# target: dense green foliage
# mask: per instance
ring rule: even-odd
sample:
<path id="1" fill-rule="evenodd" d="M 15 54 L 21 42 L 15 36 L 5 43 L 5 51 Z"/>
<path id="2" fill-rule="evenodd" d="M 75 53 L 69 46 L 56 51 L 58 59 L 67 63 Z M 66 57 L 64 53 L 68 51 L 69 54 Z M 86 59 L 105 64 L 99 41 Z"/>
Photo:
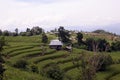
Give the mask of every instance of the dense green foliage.
<path id="1" fill-rule="evenodd" d="M 93 33 L 104 34 L 109 34 L 113 35 L 113 34 L 109 32 L 104 30 L 99 29 L 94 31 L 93 32 Z M 115 35 L 115 34 L 114 33 L 114 35 Z"/>
<path id="2" fill-rule="evenodd" d="M 48 38 L 46 34 L 44 32 L 42 35 L 42 43 L 47 43 L 48 42 Z"/>
<path id="3" fill-rule="evenodd" d="M 39 72 L 38 67 L 36 64 L 31 64 L 29 68 L 31 72 L 35 72 L 38 73 Z"/>
<path id="4" fill-rule="evenodd" d="M 104 71 L 108 68 L 106 67 L 110 65 L 112 64 L 113 64 L 113 62 L 112 57 L 108 54 L 97 53 L 99 54 L 95 54 L 90 58 L 89 62 L 93 64 L 91 65 L 93 65 L 96 67 L 96 71 Z M 94 61 L 94 64 L 93 63 Z M 95 65 L 96 65 L 97 66 L 95 66 Z"/>
<path id="5" fill-rule="evenodd" d="M 26 69 L 27 68 L 27 64 L 28 64 L 26 60 L 22 59 L 17 61 L 15 61 L 17 62 L 12 65 L 17 68 Z"/>
<path id="6" fill-rule="evenodd" d="M 98 53 L 94 53 L 94 55 L 88 55 L 90 56 L 85 55 L 88 53 L 84 53 L 80 54 L 80 57 L 76 59 L 72 60 L 74 61 L 73 64 L 77 66 L 77 67 L 80 72 L 78 73 L 82 75 L 79 75 L 78 79 L 79 78 L 82 80 L 96 80 L 95 77 L 97 72 L 102 71 L 106 71 L 108 66 L 112 65 L 113 63 L 113 61 L 110 55 L 108 54 Z"/>
<path id="7" fill-rule="evenodd" d="M 46 73 L 49 78 L 52 78 L 52 80 L 63 80 L 64 76 L 64 74 L 62 70 L 60 70 L 59 66 L 58 66 L 54 64 L 50 66 L 46 71 Z"/>
<path id="8" fill-rule="evenodd" d="M 91 38 L 87 38 L 86 41 L 87 49 L 90 51 L 98 52 L 98 51 L 102 52 L 103 51 L 110 51 L 110 46 L 108 42 L 104 39 L 97 38 L 99 39 Z"/>
<path id="9" fill-rule="evenodd" d="M 3 65 L 4 61 L 2 57 L 2 52 L 4 44 L 5 46 L 5 41 L 4 37 L 0 37 L 0 80 L 4 79 L 3 78 L 3 75 L 5 70 Z"/>
<path id="10" fill-rule="evenodd" d="M 120 41 L 115 41 L 117 42 L 113 42 L 111 47 L 113 51 L 120 51 Z"/>
<path id="11" fill-rule="evenodd" d="M 83 37 L 83 34 L 79 32 L 78 34 L 77 32 L 77 38 L 76 36 L 77 40 L 77 43 L 80 45 L 84 44 L 83 43 L 83 39 L 82 41 Z"/>
<path id="12" fill-rule="evenodd" d="M 65 30 L 64 27 L 61 26 L 60 28 L 59 26 L 58 33 L 59 31 L 58 36 L 63 43 L 67 43 L 70 42 L 70 38 L 69 40 L 70 36 L 69 31 Z"/>
<path id="13" fill-rule="evenodd" d="M 38 35 L 42 34 L 43 31 L 44 33 L 43 29 L 38 26 L 36 26 L 31 29 L 27 28 L 26 31 L 27 32 L 22 32 L 18 33 L 18 28 L 15 29 L 15 32 L 11 32 L 7 30 L 4 31 L 0 30 L 0 37 L 1 35 L 6 36 L 19 36 L 17 35 L 23 36 L 27 36 Z"/>

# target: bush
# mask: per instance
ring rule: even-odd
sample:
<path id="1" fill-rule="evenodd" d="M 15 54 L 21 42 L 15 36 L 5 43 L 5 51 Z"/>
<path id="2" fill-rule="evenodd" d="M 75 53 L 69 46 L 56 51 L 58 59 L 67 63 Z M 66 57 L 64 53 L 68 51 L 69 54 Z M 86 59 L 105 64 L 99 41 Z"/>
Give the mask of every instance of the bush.
<path id="1" fill-rule="evenodd" d="M 113 62 L 113 60 L 111 56 L 107 54 L 105 54 L 99 53 L 101 54 L 96 54 L 90 58 L 89 62 L 92 66 L 93 64 L 96 69 L 96 71 L 105 71 L 107 67 L 108 66 L 112 64 Z M 96 66 L 95 67 L 95 65 L 96 65 Z"/>
<path id="2" fill-rule="evenodd" d="M 113 62 L 113 61 L 110 55 L 108 54 L 106 54 L 98 53 L 91 56 L 86 56 L 83 52 L 80 57 L 79 57 L 81 61 L 80 63 L 79 61 L 78 59 L 75 64 L 75 62 L 74 61 L 74 65 L 79 65 L 80 64 L 81 66 L 82 67 L 77 66 L 77 68 L 80 70 L 81 74 L 80 72 L 81 76 L 80 74 L 82 80 L 97 80 L 95 79 L 96 75 L 96 72 L 99 71 L 105 71 L 107 67 L 108 66 L 112 64 Z"/>
<path id="3" fill-rule="evenodd" d="M 53 80 L 63 80 L 64 74 L 62 70 L 60 70 L 60 68 L 55 64 L 52 65 L 45 70 L 47 71 L 45 71 L 47 76 Z"/>
<path id="4" fill-rule="evenodd" d="M 120 41 L 116 41 L 118 42 L 113 42 L 111 48 L 113 51 L 120 51 Z"/>
<path id="5" fill-rule="evenodd" d="M 105 39 L 97 38 L 87 38 L 86 41 L 87 50 L 97 52 L 99 51 L 100 52 L 106 51 L 110 51 L 110 45 Z"/>
<path id="6" fill-rule="evenodd" d="M 2 54 L 1 53 L 3 49 L 3 47 L 5 44 L 5 38 L 4 37 L 0 37 L 0 80 L 3 80 L 3 75 L 5 70 L 3 64 L 4 63 L 4 59 L 2 58 Z"/>
<path id="7" fill-rule="evenodd" d="M 77 42 L 79 45 L 83 45 L 84 43 L 82 39 L 83 39 L 83 34 L 79 32 L 78 31 L 77 35 L 76 39 L 77 37 Z"/>
<path id="8" fill-rule="evenodd" d="M 39 72 L 38 68 L 35 64 L 31 64 L 29 68 L 31 72 L 34 72 L 38 73 Z"/>
<path id="9" fill-rule="evenodd" d="M 26 32 L 20 32 L 20 36 L 26 36 Z"/>
<path id="10" fill-rule="evenodd" d="M 86 51 L 87 47 L 87 46 L 83 44 L 80 45 L 76 43 L 75 44 L 74 42 L 73 47 L 80 49 L 85 49 Z"/>
<path id="11" fill-rule="evenodd" d="M 3 74 L 5 70 L 3 65 L 0 63 L 0 80 L 4 79 L 3 78 Z"/>
<path id="12" fill-rule="evenodd" d="M 32 33 L 30 32 L 26 32 L 26 34 L 24 35 L 28 36 L 32 36 Z"/>
<path id="13" fill-rule="evenodd" d="M 102 55 L 101 53 L 100 58 L 100 63 L 102 63 L 100 69 L 99 67 L 99 71 L 103 71 L 106 70 L 107 66 L 111 65 L 113 62 L 113 61 L 110 55 L 104 55 L 106 54 Z"/>
<path id="14" fill-rule="evenodd" d="M 23 59 L 16 61 L 16 64 L 15 62 L 13 66 L 17 68 L 26 69 L 26 67 L 28 63 L 26 60 Z"/>
<path id="15" fill-rule="evenodd" d="M 42 41 L 40 42 L 45 43 L 49 42 L 48 41 L 48 38 L 46 34 L 44 32 L 42 35 Z"/>

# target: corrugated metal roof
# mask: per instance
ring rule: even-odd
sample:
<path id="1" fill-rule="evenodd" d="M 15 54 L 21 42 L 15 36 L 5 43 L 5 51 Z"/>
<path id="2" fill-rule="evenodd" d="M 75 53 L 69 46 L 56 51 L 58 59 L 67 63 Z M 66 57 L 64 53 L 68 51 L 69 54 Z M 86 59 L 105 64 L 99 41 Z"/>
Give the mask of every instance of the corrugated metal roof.
<path id="1" fill-rule="evenodd" d="M 56 39 L 57 40 L 51 40 L 50 44 L 48 45 L 62 45 L 64 44 L 60 41 Z"/>

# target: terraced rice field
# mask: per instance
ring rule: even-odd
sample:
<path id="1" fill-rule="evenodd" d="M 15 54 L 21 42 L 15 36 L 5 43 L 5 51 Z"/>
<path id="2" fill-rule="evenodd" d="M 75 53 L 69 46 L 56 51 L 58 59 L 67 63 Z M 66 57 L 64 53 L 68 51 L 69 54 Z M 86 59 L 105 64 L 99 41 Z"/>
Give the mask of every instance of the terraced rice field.
<path id="1" fill-rule="evenodd" d="M 8 45 L 10 46 L 5 46 L 4 49 L 3 53 L 5 56 L 6 65 L 5 63 L 6 70 L 5 75 L 6 78 L 3 80 L 51 80 L 43 76 L 39 73 L 40 74 L 29 72 L 30 71 L 20 70 L 11 66 L 11 64 L 15 63 L 18 60 L 23 58 L 31 64 L 33 63 L 37 65 L 40 71 L 47 68 L 50 64 L 54 63 L 58 64 L 58 65 L 65 73 L 65 75 L 70 76 L 68 77 L 72 80 L 78 80 L 76 79 L 80 77 L 80 70 L 77 69 L 76 65 L 73 64 L 73 58 L 75 58 L 79 57 L 79 53 L 80 54 L 85 50 L 82 50 L 74 48 L 72 53 L 69 52 L 64 50 L 57 51 L 53 49 L 50 49 L 47 44 L 45 48 L 46 48 L 44 55 L 42 53 L 41 44 L 39 40 L 37 43 L 33 41 L 36 39 L 30 40 L 31 39 L 33 39 L 28 37 L 29 39 L 30 41 L 27 42 L 28 39 L 24 41 L 25 40 L 19 41 L 22 39 L 20 36 L 20 40 L 16 38 L 15 39 L 17 39 L 16 42 L 11 42 L 15 40 L 13 39 L 11 41 L 7 37 L 6 41 L 8 39 Z M 108 71 L 104 72 L 98 72 L 97 75 L 96 80 L 119 80 L 120 78 L 120 64 L 114 64 L 109 67 Z M 120 58 L 120 57 L 116 56 L 120 53 L 118 52 L 116 53 L 112 53 L 110 54 L 114 59 L 119 60 Z M 87 54 L 92 53 L 87 51 L 86 51 Z M 38 37 L 34 37 L 37 39 L 38 39 Z M 69 80 L 65 78 L 64 80 Z M 20 74 L 21 76 L 21 77 L 19 76 Z M 24 40 L 24 36 L 23 38 Z"/>

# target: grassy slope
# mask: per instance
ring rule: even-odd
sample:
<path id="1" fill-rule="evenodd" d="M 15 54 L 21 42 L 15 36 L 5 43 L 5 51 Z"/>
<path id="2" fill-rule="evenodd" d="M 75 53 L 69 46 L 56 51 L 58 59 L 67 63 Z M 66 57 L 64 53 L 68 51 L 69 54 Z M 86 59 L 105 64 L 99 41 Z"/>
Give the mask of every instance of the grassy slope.
<path id="1" fill-rule="evenodd" d="M 4 74 L 5 78 L 4 76 L 4 80 L 48 80 L 48 79 L 43 77 L 39 74 L 29 72 L 22 70 L 18 69 L 8 66 L 6 66 L 6 70 Z"/>
<path id="2" fill-rule="evenodd" d="M 49 49 L 47 49 L 46 54 L 43 56 L 39 56 L 40 53 L 41 55 L 41 50 L 39 50 L 39 47 L 41 44 L 40 36 L 27 37 L 23 37 L 19 36 L 20 37 L 6 37 L 6 39 L 8 42 L 9 46 L 4 47 L 5 49 L 5 54 L 9 54 L 7 55 L 11 58 L 5 59 L 9 62 L 12 63 L 19 59 L 24 58 L 29 62 L 34 63 L 32 62 L 36 62 L 36 63 L 40 70 L 52 63 L 57 63 L 60 67 L 61 69 L 65 70 L 66 74 L 67 75 L 71 76 L 71 79 L 74 80 L 78 77 L 79 77 L 80 73 L 78 69 L 75 67 L 71 61 L 72 61 L 72 58 L 74 58 L 78 57 L 79 53 L 84 52 L 89 53 L 93 53 L 91 52 L 90 52 L 78 49 L 73 49 L 73 53 L 75 54 L 70 54 L 69 52 L 61 51 L 56 51 Z M 49 80 L 44 78 L 39 74 L 35 74 L 30 72 L 24 71 L 17 69 L 14 68 L 9 66 L 10 65 L 6 63 L 7 65 L 7 69 L 5 73 L 7 79 L 4 80 Z M 97 73 L 97 80 L 104 80 L 109 77 L 110 77 L 110 80 L 115 80 L 120 79 L 119 74 L 120 76 L 120 73 L 114 75 L 112 74 L 117 73 L 115 72 L 120 70 L 119 68 L 120 66 L 119 64 L 117 65 L 112 65 L 109 71 Z M 119 54 L 120 52 L 113 52 L 109 54 L 114 58 L 112 59 L 116 60 L 120 59 Z M 50 39 L 51 39 L 55 38 L 54 35 L 50 35 Z M 114 73 L 112 73 L 113 71 Z M 20 75 L 22 76 L 19 76 Z"/>

